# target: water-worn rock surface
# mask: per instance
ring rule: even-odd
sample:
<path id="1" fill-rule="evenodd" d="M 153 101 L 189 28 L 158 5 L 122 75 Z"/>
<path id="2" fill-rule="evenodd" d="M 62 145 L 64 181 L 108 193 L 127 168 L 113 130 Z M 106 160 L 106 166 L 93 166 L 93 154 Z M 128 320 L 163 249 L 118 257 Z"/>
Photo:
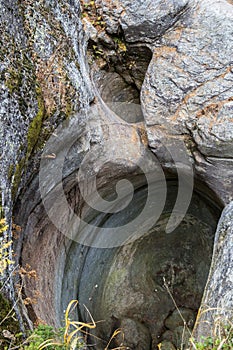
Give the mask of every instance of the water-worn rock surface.
<path id="1" fill-rule="evenodd" d="M 219 221 L 215 237 L 215 245 L 213 253 L 213 257 L 208 279 L 202 301 L 202 305 L 199 316 L 197 320 L 198 321 L 195 332 L 199 340 L 203 336 L 207 337 L 210 333 L 210 328 L 206 326 L 206 322 L 210 322 L 214 324 L 218 327 L 219 321 L 228 326 L 233 317 L 233 295 L 232 297 L 233 281 L 232 273 L 233 267 L 233 260 L 232 256 L 233 252 L 232 248 L 233 242 L 233 228 L 232 224 L 233 210 L 233 201 L 230 204 L 226 206 Z M 212 328 L 211 333 L 213 336 L 214 332 Z"/>
<path id="2" fill-rule="evenodd" d="M 164 34 L 159 44 L 156 48 L 144 83 L 142 94 L 142 101 L 150 145 L 157 149 L 158 144 L 157 139 L 163 135 L 170 140 L 174 134 L 183 135 L 188 143 L 188 135 L 193 143 L 191 150 L 195 163 L 195 171 L 198 177 L 204 177 L 206 181 L 227 204 L 232 196 L 232 137 L 233 133 L 232 124 L 232 53 L 233 49 L 231 37 L 232 33 L 233 7 L 227 2 L 214 3 L 206 1 L 199 1 L 185 14 L 173 30 Z"/>
<path id="3" fill-rule="evenodd" d="M 98 0 L 90 3 L 76 0 L 8 1 L 1 0 L 1 91 L 0 100 L 1 130 L 1 198 L 9 226 L 8 234 L 11 239 L 12 215 L 23 230 L 15 243 L 16 261 L 26 269 L 36 271 L 34 278 L 24 277 L 24 295 L 32 302 L 27 309 L 32 322 L 41 319 L 56 326 L 61 324 L 64 310 L 71 299 L 79 298 L 80 306 L 77 317 L 88 322 L 89 317 L 82 305 L 86 305 L 96 321 L 103 320 L 92 333 L 101 339 L 90 337 L 89 341 L 95 349 L 104 349 L 115 329 L 123 328 L 125 345 L 132 349 L 154 349 L 160 341 L 163 350 L 180 347 L 184 320 L 191 330 L 204 292 L 202 308 L 206 305 L 224 308 L 224 316 L 233 317 L 227 310 L 232 307 L 232 238 L 232 205 L 228 206 L 223 213 L 215 236 L 216 227 L 222 208 L 233 199 L 233 128 L 232 47 L 233 7 L 230 1 L 195 0 L 159 1 Z M 205 313 L 205 328 L 202 322 L 196 325 L 196 335 L 209 334 L 213 315 Z M 12 280 L 9 289 L 12 300 L 16 298 Z M 111 345 L 120 346 L 123 338 L 119 335 Z M 183 321 L 177 313 L 172 296 L 183 315 Z M 128 183 L 118 181 L 126 179 L 133 185 L 134 195 Z M 25 316 L 27 311 L 23 308 L 17 311 Z M 213 243 L 214 253 L 211 265 Z"/>

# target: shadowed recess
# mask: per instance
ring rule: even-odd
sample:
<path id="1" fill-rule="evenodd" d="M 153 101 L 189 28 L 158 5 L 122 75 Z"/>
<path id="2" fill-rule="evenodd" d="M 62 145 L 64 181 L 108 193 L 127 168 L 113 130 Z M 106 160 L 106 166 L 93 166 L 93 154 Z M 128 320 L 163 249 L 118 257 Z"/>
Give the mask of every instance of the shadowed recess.
<path id="1" fill-rule="evenodd" d="M 147 69 L 152 57 L 150 49 L 145 46 L 127 46 L 127 49 L 124 55 L 114 56 L 110 59 L 110 64 L 105 67 L 105 70 L 101 70 L 97 73 L 96 73 L 94 78 L 96 86 L 103 100 L 109 107 L 113 111 L 126 122 L 131 123 L 139 122 L 143 121 L 143 116 L 141 108 L 140 93 L 142 85 Z"/>
<path id="2" fill-rule="evenodd" d="M 108 249 L 89 248 L 73 242 L 66 253 L 61 289 L 61 311 L 73 295 L 80 301 L 79 317 L 84 321 L 89 321 L 89 317 L 82 305 L 86 305 L 96 321 L 102 320 L 92 334 L 99 337 L 102 341 L 90 336 L 88 341 L 93 345 L 93 349 L 103 349 L 114 330 L 121 327 L 125 335 L 125 344 L 131 349 L 153 349 L 160 341 L 169 341 L 176 349 L 180 348 L 183 331 L 183 323 L 175 307 L 172 296 L 181 311 L 191 332 L 198 311 L 209 271 L 212 253 L 214 235 L 221 207 L 207 187 L 202 184 L 196 184 L 191 203 L 187 213 L 181 224 L 170 234 L 165 233 L 165 228 L 176 199 L 178 182 L 174 179 L 168 181 L 168 193 L 165 208 L 159 220 L 149 232 L 143 233 L 141 237 L 133 242 L 118 248 Z M 106 214 L 106 219 L 100 219 L 104 226 L 111 226 L 123 224 L 138 215 L 145 202 L 147 191 L 145 184 L 141 183 L 134 195 L 130 208 L 115 214 Z M 89 212 L 88 216 L 94 223 L 98 222 L 96 211 L 92 216 Z M 116 339 L 112 346 L 119 346 L 122 339 Z M 190 336 L 186 329 L 185 336 L 186 342 Z M 98 240 L 98 230 L 93 229 Z"/>

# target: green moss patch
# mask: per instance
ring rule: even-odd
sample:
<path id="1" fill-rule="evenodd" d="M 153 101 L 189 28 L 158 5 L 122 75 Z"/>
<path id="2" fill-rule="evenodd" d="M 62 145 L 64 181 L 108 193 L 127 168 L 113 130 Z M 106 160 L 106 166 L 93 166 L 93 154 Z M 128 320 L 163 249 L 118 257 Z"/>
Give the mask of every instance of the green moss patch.
<path id="1" fill-rule="evenodd" d="M 20 333 L 19 325 L 18 324 L 14 311 L 12 310 L 12 306 L 10 302 L 1 294 L 0 295 L 0 348 L 5 350 L 9 348 L 9 346 L 13 341 L 16 342 L 17 338 L 20 342 L 22 338 L 22 333 Z M 12 339 L 10 339 L 10 338 L 12 334 Z"/>
<path id="2" fill-rule="evenodd" d="M 45 108 L 41 89 L 37 86 L 36 93 L 37 91 L 38 110 L 37 114 L 33 119 L 29 127 L 28 131 L 28 135 L 27 139 L 28 143 L 27 150 L 27 156 L 26 158 L 28 159 L 38 141 L 41 131 L 43 121 L 45 117 Z"/>

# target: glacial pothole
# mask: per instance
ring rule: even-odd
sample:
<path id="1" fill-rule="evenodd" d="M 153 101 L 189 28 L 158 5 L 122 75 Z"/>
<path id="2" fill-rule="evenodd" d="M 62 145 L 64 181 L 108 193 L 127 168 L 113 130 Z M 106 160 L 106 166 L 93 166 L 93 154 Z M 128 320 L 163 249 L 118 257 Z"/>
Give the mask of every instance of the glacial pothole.
<path id="1" fill-rule="evenodd" d="M 61 305 L 61 311 L 70 299 L 75 296 L 80 301 L 79 318 L 84 321 L 91 321 L 83 305 L 87 307 L 96 321 L 101 321 L 89 337 L 89 342 L 93 345 L 93 349 L 102 349 L 116 328 L 122 328 L 125 338 L 125 344 L 131 349 L 152 349 L 161 341 L 172 343 L 175 347 L 179 348 L 182 336 L 183 322 L 176 313 L 176 307 L 172 298 L 181 311 L 191 331 L 202 297 L 210 266 L 214 235 L 221 208 L 207 187 L 199 184 L 195 188 L 190 206 L 186 215 L 179 226 L 170 234 L 165 232 L 166 225 L 174 205 L 177 193 L 178 184 L 176 180 L 169 180 L 168 185 L 168 192 L 166 204 L 160 219 L 149 232 L 143 232 L 140 238 L 131 243 L 110 249 L 103 249 L 83 246 L 73 241 L 66 254 L 62 276 Z M 100 219 L 104 226 L 112 226 L 121 225 L 138 215 L 144 204 L 148 191 L 144 185 L 138 188 L 129 209 L 115 214 L 107 215 L 105 220 Z M 112 346 L 119 346 L 121 340 L 117 338 Z M 93 231 L 98 235 L 98 229 Z M 92 222 L 97 222 L 95 217 Z"/>
<path id="2" fill-rule="evenodd" d="M 172 233 L 166 233 L 166 226 L 175 205 L 180 184 L 178 180 L 167 173 L 152 186 L 154 193 L 150 193 L 147 175 L 160 175 L 164 170 L 142 141 L 141 129 L 131 125 L 121 123 L 108 129 L 102 143 L 95 145 L 87 152 L 83 152 L 84 146 L 78 136 L 76 127 L 61 128 L 64 143 L 60 143 L 58 131 L 47 150 L 49 155 L 54 153 L 56 158 L 42 157 L 40 175 L 40 187 L 37 178 L 33 178 L 18 203 L 18 208 L 15 212 L 24 233 L 16 250 L 22 266 L 30 265 L 37 272 L 38 278 L 25 280 L 24 294 L 33 301 L 35 291 L 44 296 L 31 306 L 30 317 L 34 322 L 38 316 L 50 325 L 61 326 L 64 319 L 64 311 L 72 299 L 79 299 L 78 320 L 90 322 L 86 307 L 98 325 L 88 337 L 88 343 L 96 350 L 102 350 L 108 342 L 115 329 L 121 328 L 125 336 L 125 345 L 132 349 L 150 350 L 155 348 L 160 341 L 168 342 L 179 349 L 182 334 L 180 320 L 176 313 L 176 306 L 182 311 L 191 330 L 194 323 L 197 311 L 200 305 L 210 266 L 215 232 L 222 207 L 219 201 L 205 184 L 196 181 L 191 202 L 186 215 L 178 227 Z M 80 192 L 81 181 L 77 180 L 81 171 L 87 192 L 93 192 L 89 185 L 93 185 L 92 177 L 96 175 L 96 183 L 100 196 L 110 203 L 115 200 L 117 183 L 126 178 L 133 186 L 134 191 L 132 199 L 124 209 L 113 212 L 101 212 L 87 205 Z M 145 231 L 143 222 L 135 228 L 135 232 L 125 235 L 124 226 L 140 216 L 147 201 L 148 194 L 153 194 L 149 212 L 153 216 L 161 205 L 160 200 L 166 193 L 166 202 L 159 218 Z M 80 226 L 75 224 L 75 214 L 80 215 L 86 224 Z M 111 235 L 111 230 L 116 227 L 120 228 L 121 237 Z M 118 347 L 122 339 L 115 339 L 111 346 Z M 110 238 L 102 233 L 102 228 L 108 228 Z M 145 159 L 149 161 L 145 163 L 145 174 L 140 167 Z M 51 222 L 50 211 L 55 213 L 55 221 Z M 87 237 L 89 244 L 83 245 L 83 237 Z M 59 222 L 66 227 L 67 232 L 63 232 Z M 166 180 L 161 187 L 162 179 Z M 62 201 L 65 193 L 66 201 Z M 61 180 L 57 173 L 61 174 Z"/>

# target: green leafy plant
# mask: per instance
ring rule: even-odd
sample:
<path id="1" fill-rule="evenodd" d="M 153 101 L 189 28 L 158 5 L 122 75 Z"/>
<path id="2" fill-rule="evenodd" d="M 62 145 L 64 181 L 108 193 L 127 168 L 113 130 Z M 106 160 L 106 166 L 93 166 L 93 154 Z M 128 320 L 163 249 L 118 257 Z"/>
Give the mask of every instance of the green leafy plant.
<path id="1" fill-rule="evenodd" d="M 206 337 L 202 337 L 201 341 L 197 342 L 192 338 L 191 337 L 190 342 L 192 345 L 192 349 L 199 350 L 232 350 L 233 348 L 233 325 L 229 320 L 227 325 L 226 325 L 221 321 L 223 320 L 218 320 L 218 322 L 216 326 L 215 327 L 215 331 L 213 336 Z"/>
<path id="2" fill-rule="evenodd" d="M 17 342 L 18 344 L 22 342 L 22 334 L 20 331 L 18 321 L 17 321 L 15 313 L 11 303 L 0 293 L 0 348 L 6 350 L 4 349 L 8 350 L 13 343 L 14 347 Z"/>
<path id="3" fill-rule="evenodd" d="M 66 310 L 65 315 L 65 324 L 64 331 L 62 339 L 54 338 L 50 338 L 41 343 L 38 350 L 42 350 L 46 348 L 50 348 L 51 349 L 55 347 L 55 349 L 59 348 L 60 349 L 71 349 L 69 350 L 77 349 L 81 347 L 83 342 L 83 337 L 80 332 L 85 328 L 92 329 L 96 327 L 96 324 L 88 310 L 87 311 L 91 319 L 91 323 L 87 323 L 76 321 L 72 321 L 70 318 L 70 313 L 75 309 L 78 304 L 78 300 L 72 300 L 69 304 Z"/>
<path id="4" fill-rule="evenodd" d="M 32 333 L 20 347 L 19 349 L 30 350 L 38 350 L 40 347 L 41 343 L 45 342 L 48 339 L 53 338 L 58 339 L 56 338 L 61 338 L 64 331 L 64 329 L 62 328 L 58 328 L 60 329 L 56 330 L 51 326 L 40 324 Z M 57 350 L 59 348 L 53 346 L 53 347 L 48 348 L 50 349 Z M 59 347 L 60 350 L 62 348 L 60 347 Z"/>
<path id="5" fill-rule="evenodd" d="M 59 330 L 59 333 L 57 337 L 52 337 L 42 342 L 39 346 L 39 350 L 42 350 L 46 348 L 53 349 L 60 349 L 69 350 L 82 349 L 85 345 L 84 334 L 88 334 L 86 330 L 96 328 L 96 322 L 95 322 L 87 308 L 86 309 L 92 322 L 86 323 L 77 321 L 73 321 L 70 319 L 70 315 L 75 308 L 79 305 L 77 300 L 72 300 L 69 304 L 66 310 L 65 315 L 65 327 Z M 116 329 L 112 335 L 107 345 L 103 350 L 108 350 L 112 342 L 115 337 L 122 333 L 121 329 Z M 119 346 L 113 350 L 126 350 L 126 346 Z M 34 350 L 34 348 L 30 348 L 30 350 Z M 50 330 L 51 332 L 55 332 L 51 329 Z"/>
<path id="6" fill-rule="evenodd" d="M 127 52 L 127 48 L 126 43 L 123 41 L 124 40 L 118 37 L 113 37 L 113 39 L 117 47 L 118 54 L 119 53 L 123 53 Z"/>

